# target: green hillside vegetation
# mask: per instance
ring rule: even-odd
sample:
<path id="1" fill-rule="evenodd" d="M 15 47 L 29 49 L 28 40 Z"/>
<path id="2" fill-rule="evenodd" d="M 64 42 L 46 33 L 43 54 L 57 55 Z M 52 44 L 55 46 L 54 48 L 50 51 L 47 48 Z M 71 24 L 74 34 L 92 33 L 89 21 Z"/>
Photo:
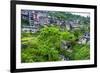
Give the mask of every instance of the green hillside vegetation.
<path id="1" fill-rule="evenodd" d="M 50 26 L 45 26 L 40 29 L 41 30 L 33 34 L 31 33 L 21 33 L 22 37 L 21 35 L 21 46 L 22 44 L 21 49 L 22 47 L 21 54 L 21 61 L 24 62 L 30 63 L 31 62 L 40 62 L 55 61 L 61 61 L 62 59 L 61 55 L 66 56 L 64 57 L 69 58 L 69 60 L 85 60 L 90 58 L 90 49 L 89 45 L 85 44 L 83 45 L 77 44 L 77 40 L 79 37 L 80 36 L 83 34 L 80 29 L 80 31 L 78 30 L 76 30 L 72 32 L 67 30 L 68 29 L 62 30 L 59 26 L 55 26 L 54 25 Z M 71 45 L 70 51 L 68 50 L 63 49 L 61 46 L 61 44 L 63 40 L 68 41 L 72 44 Z"/>

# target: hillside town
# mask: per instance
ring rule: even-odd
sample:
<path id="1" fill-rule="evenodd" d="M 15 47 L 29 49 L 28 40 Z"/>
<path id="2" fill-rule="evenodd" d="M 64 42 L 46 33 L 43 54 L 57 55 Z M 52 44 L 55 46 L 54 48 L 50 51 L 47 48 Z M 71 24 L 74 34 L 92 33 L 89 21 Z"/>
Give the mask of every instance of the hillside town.
<path id="1" fill-rule="evenodd" d="M 81 25 L 80 24 L 80 20 L 79 19 L 73 20 L 61 20 L 56 17 L 53 17 L 49 15 L 49 11 L 43 11 L 29 10 L 21 10 L 21 19 L 25 21 L 23 22 L 27 21 L 27 23 L 23 23 L 22 26 L 22 32 L 27 32 L 25 33 L 29 32 L 34 33 L 40 30 L 38 29 L 42 26 L 46 25 L 50 25 L 54 24 L 59 26 L 66 27 L 67 30 L 70 30 L 79 29 L 83 26 Z M 89 32 L 85 32 L 83 36 L 81 37 L 80 38 L 78 43 L 80 44 L 83 43 L 89 42 L 90 38 L 90 36 Z M 52 13 L 54 13 L 53 11 Z"/>
<path id="2" fill-rule="evenodd" d="M 26 24 L 23 24 L 22 29 L 23 33 L 24 31 L 28 32 L 32 32 L 33 33 L 39 30 L 38 28 L 43 25 L 47 25 L 56 24 L 57 25 L 66 27 L 66 29 L 71 30 L 71 29 L 75 29 L 80 27 L 79 22 L 79 20 L 68 21 L 66 20 L 60 20 L 56 18 L 52 17 L 48 15 L 48 11 L 35 11 L 29 10 L 31 11 L 27 10 L 22 10 L 21 13 L 21 18 L 24 20 L 26 20 L 30 23 Z"/>
<path id="3" fill-rule="evenodd" d="M 65 29 L 69 32 L 72 33 L 74 34 L 71 34 L 76 36 L 76 40 L 74 40 L 76 45 L 83 45 L 80 47 L 84 46 L 83 47 L 88 45 L 89 48 L 90 42 L 90 26 L 89 17 L 85 17 L 77 15 L 74 15 L 70 13 L 64 12 L 48 11 L 31 10 L 30 10 L 21 10 L 21 32 L 24 33 L 29 33 L 33 34 L 32 36 L 34 37 L 34 34 L 38 32 L 39 30 L 40 32 L 41 27 L 42 27 L 46 25 L 46 26 L 57 25 L 55 26 L 60 26 L 61 29 L 62 27 L 62 32 L 64 28 Z M 66 55 L 65 54 L 67 53 L 72 53 L 73 51 L 73 47 L 72 42 L 74 41 L 62 40 L 61 39 L 61 44 L 59 48 L 61 48 L 61 50 L 66 51 L 66 53 L 64 54 L 61 54 L 58 56 L 62 58 L 61 60 L 63 61 L 70 60 L 70 57 L 66 57 Z M 26 43 L 22 44 L 23 47 L 24 45 Z M 42 41 L 44 39 L 43 37 Z M 48 35 L 50 36 L 49 33 Z M 44 41 L 45 42 L 48 40 Z M 30 47 L 28 44 L 27 45 Z M 64 37 L 66 37 L 65 35 Z M 31 41 L 30 43 L 32 43 Z M 49 41 L 48 43 L 50 43 Z M 53 44 L 52 42 L 51 44 Z M 41 46 L 43 46 L 42 44 Z M 79 31 L 76 31 L 77 30 Z"/>

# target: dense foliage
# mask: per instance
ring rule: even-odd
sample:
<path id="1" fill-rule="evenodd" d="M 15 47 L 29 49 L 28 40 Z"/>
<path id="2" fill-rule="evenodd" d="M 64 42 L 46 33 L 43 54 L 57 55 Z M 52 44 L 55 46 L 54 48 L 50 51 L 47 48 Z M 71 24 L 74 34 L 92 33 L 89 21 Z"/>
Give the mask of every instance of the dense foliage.
<path id="1" fill-rule="evenodd" d="M 33 34 L 31 33 L 26 33 L 22 32 L 21 35 L 22 35 L 21 38 L 21 49 L 22 47 L 21 54 L 21 61 L 24 62 L 38 62 L 53 61 L 58 61 L 62 60 L 62 56 L 61 58 L 62 54 L 64 57 L 69 59 L 70 60 L 82 60 L 89 59 L 90 57 L 90 50 L 89 45 L 86 44 L 82 45 L 81 45 L 77 43 L 77 39 L 83 34 L 81 31 L 82 30 L 76 30 L 72 32 L 71 32 L 67 30 L 61 30 L 63 29 L 58 26 L 51 25 L 53 26 L 45 26 L 40 29 L 41 30 Z M 62 41 L 67 41 L 71 44 L 71 48 L 69 49 L 65 49 L 61 47 Z"/>

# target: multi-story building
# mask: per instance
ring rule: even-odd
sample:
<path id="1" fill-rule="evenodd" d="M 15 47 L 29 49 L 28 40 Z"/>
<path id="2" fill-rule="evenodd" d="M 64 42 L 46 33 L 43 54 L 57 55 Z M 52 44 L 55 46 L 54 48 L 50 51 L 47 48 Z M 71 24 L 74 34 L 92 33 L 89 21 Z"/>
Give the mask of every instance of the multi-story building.
<path id="1" fill-rule="evenodd" d="M 26 31 L 24 32 L 30 32 L 30 31 L 34 33 L 34 32 L 38 31 L 38 28 L 43 25 L 45 24 L 49 24 L 49 19 L 48 18 L 47 11 L 41 11 L 27 10 L 22 10 L 21 12 L 21 16 L 22 20 L 25 20 L 29 23 L 24 24 L 26 23 L 22 23 L 22 32 Z"/>

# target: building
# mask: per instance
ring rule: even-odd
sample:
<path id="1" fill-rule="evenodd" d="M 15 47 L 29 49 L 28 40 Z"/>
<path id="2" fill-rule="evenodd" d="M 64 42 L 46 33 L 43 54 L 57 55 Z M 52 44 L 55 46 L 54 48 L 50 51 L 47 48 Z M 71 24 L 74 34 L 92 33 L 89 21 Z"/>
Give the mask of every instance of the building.
<path id="1" fill-rule="evenodd" d="M 78 43 L 81 44 L 86 44 L 86 43 L 90 44 L 90 34 L 91 33 L 88 32 L 84 33 L 84 35 L 79 39 Z"/>
<path id="2" fill-rule="evenodd" d="M 27 10 L 21 10 L 21 19 L 28 20 L 29 20 L 29 11 Z"/>
<path id="3" fill-rule="evenodd" d="M 46 24 L 48 24 L 49 23 L 48 16 L 46 11 L 41 11 L 27 10 L 21 10 L 21 19 L 28 22 L 29 23 L 24 23 L 20 24 L 22 25 L 22 32 L 32 32 L 33 33 L 39 30 L 38 28 L 43 25 Z"/>
<path id="4" fill-rule="evenodd" d="M 22 28 L 22 32 L 29 33 L 29 32 L 34 33 L 40 30 L 39 29 L 39 28 L 31 26 L 25 26 Z"/>
<path id="5" fill-rule="evenodd" d="M 69 25 L 70 29 L 71 30 L 75 29 L 79 29 L 80 28 L 80 24 L 78 20 L 72 20 L 74 21 L 69 21 L 67 25 Z"/>
<path id="6" fill-rule="evenodd" d="M 70 41 L 62 41 L 61 44 L 61 48 L 65 50 L 71 49 L 71 45 Z"/>

